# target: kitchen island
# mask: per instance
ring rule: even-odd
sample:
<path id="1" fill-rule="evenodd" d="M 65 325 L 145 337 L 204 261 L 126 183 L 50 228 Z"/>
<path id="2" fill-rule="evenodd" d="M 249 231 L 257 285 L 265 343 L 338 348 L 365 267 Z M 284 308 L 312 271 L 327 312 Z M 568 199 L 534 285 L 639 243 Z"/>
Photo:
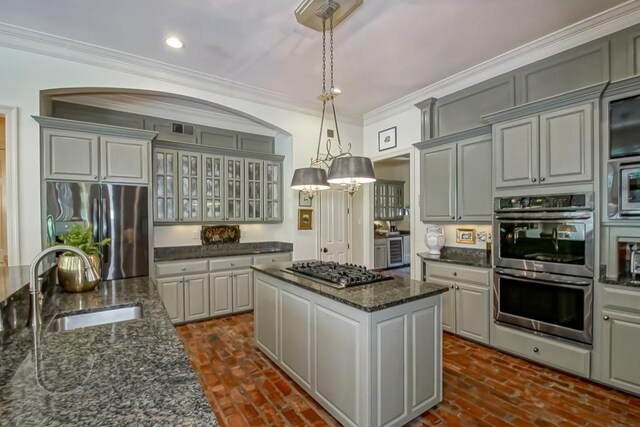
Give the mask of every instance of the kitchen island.
<path id="1" fill-rule="evenodd" d="M 441 294 L 447 291 L 447 287 L 413 280 L 400 278 L 340 289 L 282 270 L 292 264 L 288 262 L 272 265 L 254 265 L 254 335 L 257 346 L 311 396 L 344 425 L 357 426 L 390 426 L 403 425 L 442 401 L 442 349 Z"/>
<path id="2" fill-rule="evenodd" d="M 126 425 L 201 425 L 214 426 L 218 424 L 152 281 L 147 277 L 103 282 L 93 291 L 76 294 L 64 293 L 58 285 L 46 295 L 43 311 L 44 324 L 35 341 L 31 328 L 16 329 L 11 335 L 3 334 L 0 343 L 0 425 L 44 425 L 48 426 L 81 425 L 121 426 Z M 62 332 L 54 332 L 55 318 L 65 313 L 86 312 L 133 305 L 140 306 L 143 318 Z"/>

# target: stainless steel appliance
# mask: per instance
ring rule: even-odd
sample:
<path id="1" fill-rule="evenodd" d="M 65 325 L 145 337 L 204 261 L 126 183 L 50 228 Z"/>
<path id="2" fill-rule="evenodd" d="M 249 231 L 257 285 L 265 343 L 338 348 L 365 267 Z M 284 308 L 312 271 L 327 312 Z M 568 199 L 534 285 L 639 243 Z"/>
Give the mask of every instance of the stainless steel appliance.
<path id="1" fill-rule="evenodd" d="M 611 159 L 640 155 L 640 95 L 613 101 L 609 105 L 609 155 Z"/>
<path id="2" fill-rule="evenodd" d="M 59 236 L 67 232 L 73 223 L 92 224 L 94 240 L 111 239 L 110 245 L 103 248 L 102 279 L 107 280 L 143 276 L 147 276 L 149 272 L 148 209 L 147 187 L 75 182 L 47 182 L 46 189 L 47 239 L 49 243 L 55 242 Z"/>
<path id="3" fill-rule="evenodd" d="M 633 157 L 620 160 L 615 160 L 608 163 L 607 183 L 608 189 L 608 217 L 612 219 L 622 219 L 640 215 L 640 157 Z"/>
<path id="4" fill-rule="evenodd" d="M 392 277 L 383 275 L 375 271 L 366 269 L 366 267 L 352 264 L 341 264 L 331 261 L 327 262 L 319 261 L 305 261 L 301 262 L 294 262 L 291 267 L 285 268 L 282 270 L 302 276 L 310 277 L 319 282 L 338 288 L 343 288 L 351 286 L 373 283 L 392 279 Z"/>
<path id="5" fill-rule="evenodd" d="M 630 267 L 629 269 L 632 277 L 632 281 L 637 283 L 640 279 L 640 250 L 637 249 L 631 252 L 630 263 Z"/>
<path id="6" fill-rule="evenodd" d="M 494 251 L 494 318 L 496 322 L 528 329 L 532 331 L 590 344 L 592 340 L 593 304 L 593 263 L 594 253 L 593 234 L 594 212 L 593 193 L 578 194 L 495 198 L 494 234 L 498 242 Z"/>
<path id="7" fill-rule="evenodd" d="M 396 237 L 387 237 L 387 256 L 388 258 L 387 267 L 397 267 L 403 265 L 403 239 L 400 235 Z"/>

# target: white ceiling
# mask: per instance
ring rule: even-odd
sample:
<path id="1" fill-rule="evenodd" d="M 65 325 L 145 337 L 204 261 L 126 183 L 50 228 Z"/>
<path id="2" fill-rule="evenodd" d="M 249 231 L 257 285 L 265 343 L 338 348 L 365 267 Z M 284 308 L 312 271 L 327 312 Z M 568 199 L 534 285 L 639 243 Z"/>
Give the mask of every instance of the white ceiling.
<path id="1" fill-rule="evenodd" d="M 305 102 L 315 99 L 321 90 L 321 34 L 297 23 L 293 12 L 300 0 L 193 0 L 185 1 L 153 0 L 1 0 L 0 5 L 0 21 L 11 24 L 167 63 L 283 94 L 294 100 Z M 336 84 L 344 93 L 336 102 L 338 111 L 358 116 L 465 69 L 619 4 L 626 0 L 365 0 L 363 5 L 335 30 L 335 62 Z M 181 37 L 187 46 L 179 51 L 167 48 L 162 41 L 169 34 Z"/>

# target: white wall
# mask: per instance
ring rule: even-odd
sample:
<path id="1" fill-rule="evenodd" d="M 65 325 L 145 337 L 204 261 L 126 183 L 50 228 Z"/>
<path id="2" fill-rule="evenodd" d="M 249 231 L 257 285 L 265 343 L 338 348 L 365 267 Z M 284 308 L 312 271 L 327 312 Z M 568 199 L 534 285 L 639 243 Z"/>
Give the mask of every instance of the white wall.
<path id="1" fill-rule="evenodd" d="M 297 193 L 288 189 L 293 168 L 307 166 L 310 158 L 315 155 L 319 119 L 311 115 L 245 100 L 121 71 L 116 71 L 24 51 L 0 47 L 0 104 L 18 107 L 18 159 L 20 238 L 20 264 L 27 264 L 41 248 L 40 181 L 40 142 L 39 127 L 30 115 L 39 115 L 40 90 L 60 88 L 99 87 L 152 90 L 198 98 L 241 111 L 280 128 L 291 135 L 291 152 L 284 173 L 284 224 L 252 226 L 245 227 L 247 240 L 280 240 L 294 243 L 294 258 L 315 258 L 318 245 L 316 233 L 298 232 L 296 223 L 297 203 Z M 341 122 L 340 129 L 344 140 L 352 143 L 354 155 L 362 152 L 362 126 Z M 158 236 L 163 243 L 175 239 L 175 244 L 186 243 L 185 237 L 192 234 L 187 230 L 179 228 Z"/>

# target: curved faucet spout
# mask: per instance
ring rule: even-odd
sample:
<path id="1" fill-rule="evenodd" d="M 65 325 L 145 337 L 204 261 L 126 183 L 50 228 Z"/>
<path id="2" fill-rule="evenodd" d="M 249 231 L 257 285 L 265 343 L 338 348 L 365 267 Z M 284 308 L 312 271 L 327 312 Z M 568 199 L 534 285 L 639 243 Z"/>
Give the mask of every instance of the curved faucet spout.
<path id="1" fill-rule="evenodd" d="M 44 250 L 34 257 L 30 267 L 30 280 L 29 285 L 31 301 L 28 326 L 35 327 L 39 327 L 42 325 L 41 310 L 41 291 L 39 281 L 37 277 L 38 266 L 42 260 L 49 254 L 59 252 L 71 252 L 79 256 L 83 261 L 85 268 L 85 277 L 87 281 L 95 281 L 99 279 L 99 275 L 91 263 L 86 253 L 75 247 L 64 245 L 50 247 Z"/>

